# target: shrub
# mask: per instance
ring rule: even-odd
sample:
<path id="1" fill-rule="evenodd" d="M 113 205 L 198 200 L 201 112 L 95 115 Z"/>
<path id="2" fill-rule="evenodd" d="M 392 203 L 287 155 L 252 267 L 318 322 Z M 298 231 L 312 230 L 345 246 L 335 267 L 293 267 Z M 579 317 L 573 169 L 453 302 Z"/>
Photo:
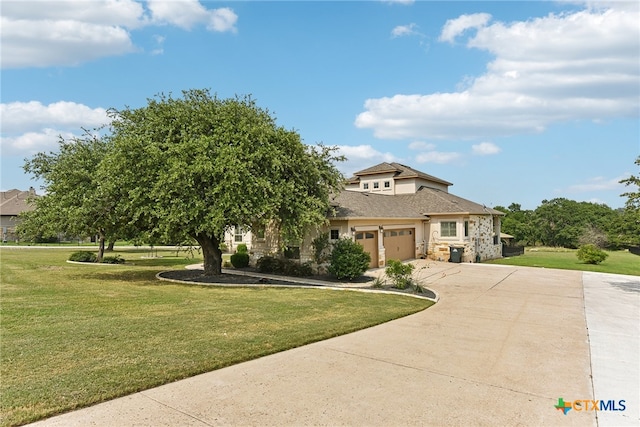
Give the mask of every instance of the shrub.
<path id="1" fill-rule="evenodd" d="M 310 276 L 314 273 L 310 263 L 299 263 L 289 260 L 284 261 L 283 269 L 284 269 L 283 273 L 290 276 L 301 277 Z"/>
<path id="2" fill-rule="evenodd" d="M 598 264 L 603 261 L 608 257 L 608 254 L 603 251 L 593 244 L 586 244 L 579 248 L 576 254 L 579 260 L 585 263 L 590 264 Z"/>
<path id="3" fill-rule="evenodd" d="M 236 253 L 232 255 L 231 254 L 230 260 L 232 265 L 236 268 L 243 268 L 248 267 L 249 263 L 249 254 L 247 253 Z"/>
<path id="4" fill-rule="evenodd" d="M 124 264 L 125 260 L 119 255 L 114 255 L 116 256 L 111 256 L 103 257 L 102 263 L 111 264 Z"/>
<path id="5" fill-rule="evenodd" d="M 281 259 L 270 256 L 263 256 L 257 260 L 256 264 L 259 271 L 265 273 L 282 273 L 284 269 L 284 263 Z"/>
<path id="6" fill-rule="evenodd" d="M 405 289 L 409 285 L 413 284 L 411 277 L 412 272 L 415 267 L 413 264 L 403 264 L 401 261 L 392 259 L 387 261 L 387 267 L 385 271 L 386 275 L 390 278 L 396 288 L 401 289 Z"/>
<path id="7" fill-rule="evenodd" d="M 362 275 L 368 269 L 371 259 L 369 254 L 365 252 L 362 246 L 348 238 L 344 238 L 337 241 L 334 245 L 330 260 L 329 272 L 336 276 L 336 278 L 352 280 Z"/>
<path id="8" fill-rule="evenodd" d="M 241 254 L 248 254 L 248 248 L 246 244 L 242 243 L 238 245 L 236 249 L 236 253 Z"/>
<path id="9" fill-rule="evenodd" d="M 87 251 L 79 251 L 71 254 L 69 258 L 70 261 L 81 262 L 94 262 L 97 260 L 97 256 L 95 253 Z"/>

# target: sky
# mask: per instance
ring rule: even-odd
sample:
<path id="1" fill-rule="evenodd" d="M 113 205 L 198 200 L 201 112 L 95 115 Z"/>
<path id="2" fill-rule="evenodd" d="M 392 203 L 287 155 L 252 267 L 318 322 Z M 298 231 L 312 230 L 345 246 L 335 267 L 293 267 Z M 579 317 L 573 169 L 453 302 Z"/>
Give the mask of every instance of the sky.
<path id="1" fill-rule="evenodd" d="M 68 139 L 108 123 L 106 110 L 142 107 L 158 93 L 179 97 L 184 89 L 206 89 L 222 98 L 251 94 L 260 107 L 270 110 L 280 126 L 298 131 L 305 143 L 337 146 L 347 160 L 337 166 L 346 175 L 382 162 L 398 162 L 453 183 L 449 192 L 491 207 L 518 204 L 524 209 L 535 209 L 542 201 L 562 197 L 578 201 L 604 203 L 615 209 L 625 205 L 623 179 L 639 172 L 633 161 L 640 155 L 640 2 L 516 1 L 294 1 L 94 0 L 86 1 L 2 0 L 0 7 L 1 113 L 1 190 L 35 188 L 42 195 L 41 183 L 23 172 L 24 161 L 37 153 L 57 150 L 59 136 Z"/>

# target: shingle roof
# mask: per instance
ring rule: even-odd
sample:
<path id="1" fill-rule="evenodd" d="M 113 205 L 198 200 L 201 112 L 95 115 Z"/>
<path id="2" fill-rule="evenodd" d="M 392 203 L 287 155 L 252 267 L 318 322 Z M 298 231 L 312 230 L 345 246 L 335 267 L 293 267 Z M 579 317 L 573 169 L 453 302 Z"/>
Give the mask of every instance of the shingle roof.
<path id="1" fill-rule="evenodd" d="M 454 185 L 449 182 L 436 177 L 414 169 L 408 166 L 394 162 L 390 163 L 384 162 L 363 170 L 356 172 L 353 177 L 346 182 L 351 183 L 355 183 L 359 182 L 361 176 L 384 173 L 394 173 L 394 179 L 399 179 L 420 178 L 431 181 L 447 185 Z"/>
<path id="2" fill-rule="evenodd" d="M 0 192 L 0 215 L 7 216 L 14 216 L 26 211 L 30 211 L 34 209 L 33 205 L 28 203 L 28 199 L 30 195 L 35 195 L 35 190 L 24 191 L 13 189 L 5 192 Z"/>
<path id="3" fill-rule="evenodd" d="M 423 218 L 427 216 L 447 214 L 482 214 L 505 215 L 501 212 L 441 190 L 425 187 L 421 187 L 415 194 L 385 195 L 345 190 L 335 197 L 334 201 L 335 213 L 331 218 Z"/>

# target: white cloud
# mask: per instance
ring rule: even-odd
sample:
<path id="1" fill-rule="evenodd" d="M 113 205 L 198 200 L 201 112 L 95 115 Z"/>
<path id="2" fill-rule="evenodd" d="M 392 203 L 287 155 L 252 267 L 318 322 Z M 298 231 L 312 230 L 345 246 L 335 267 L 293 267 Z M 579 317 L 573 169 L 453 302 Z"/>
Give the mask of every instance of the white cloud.
<path id="1" fill-rule="evenodd" d="M 391 33 L 393 38 L 398 37 L 416 35 L 420 35 L 420 33 L 416 30 L 418 26 L 414 23 L 410 23 L 412 24 L 397 26 L 393 29 Z"/>
<path id="2" fill-rule="evenodd" d="M 0 104 L 0 121 L 3 133 L 17 133 L 35 129 L 51 127 L 94 128 L 109 122 L 105 108 L 91 108 L 82 104 L 62 101 L 45 105 L 37 101 L 30 102 L 16 102 Z"/>
<path id="3" fill-rule="evenodd" d="M 630 175 L 624 175 L 614 178 L 606 178 L 601 176 L 590 178 L 586 182 L 569 186 L 566 191 L 570 193 L 583 193 L 597 191 L 606 191 L 617 190 L 622 191 L 624 188 L 624 184 L 620 184 L 619 181 Z"/>
<path id="4" fill-rule="evenodd" d="M 58 142 L 60 137 L 67 139 L 77 136 L 72 133 L 49 128 L 45 128 L 38 132 L 27 132 L 15 137 L 0 137 L 0 144 L 3 155 L 7 156 L 16 155 L 32 155 L 41 152 L 55 151 L 58 146 Z"/>
<path id="5" fill-rule="evenodd" d="M 42 151 L 46 151 L 56 148 L 59 136 L 70 138 L 82 128 L 89 130 L 99 127 L 109 122 L 105 108 L 92 108 L 82 104 L 62 101 L 46 105 L 36 101 L 30 102 L 17 102 L 0 104 L 0 121 L 2 129 L 2 137 L 0 142 L 3 155 L 31 154 Z"/>
<path id="6" fill-rule="evenodd" d="M 412 5 L 415 1 L 416 0 L 382 0 L 386 3 L 393 4 L 408 5 Z"/>
<path id="7" fill-rule="evenodd" d="M 420 141 L 414 141 L 409 144 L 408 148 L 412 150 L 421 150 L 425 151 L 429 150 L 433 150 L 437 147 L 436 146 L 435 144 L 428 143 Z"/>
<path id="8" fill-rule="evenodd" d="M 617 9 L 612 2 L 607 10 L 589 9 L 569 14 L 551 15 L 524 22 L 483 24 L 483 19 L 458 18 L 447 22 L 441 36 L 441 40 L 453 40 L 471 27 L 478 30 L 467 41 L 467 47 L 490 51 L 496 58 L 488 64 L 486 74 L 465 82 L 463 89 L 449 93 L 398 95 L 365 100 L 364 111 L 356 117 L 355 125 L 360 128 L 372 128 L 376 137 L 388 139 L 461 139 L 484 138 L 542 131 L 554 123 L 578 120 L 604 120 L 620 117 L 636 117 L 640 112 L 640 99 L 637 82 L 640 77 L 640 16 L 638 4 Z"/>
<path id="9" fill-rule="evenodd" d="M 447 42 L 453 42 L 455 38 L 465 32 L 466 30 L 474 28 L 476 29 L 484 27 L 488 23 L 491 18 L 491 15 L 486 13 L 476 13 L 478 14 L 462 15 L 455 19 L 448 20 L 443 27 L 439 40 Z"/>
<path id="10" fill-rule="evenodd" d="M 499 153 L 502 150 L 498 146 L 490 142 L 483 142 L 479 144 L 472 145 L 472 150 L 474 154 L 479 155 L 491 155 Z"/>
<path id="11" fill-rule="evenodd" d="M 461 158 L 461 154 L 454 152 L 447 152 L 431 151 L 418 154 L 415 158 L 418 163 L 427 163 L 446 164 L 455 162 Z"/>
<path id="12" fill-rule="evenodd" d="M 346 157 L 346 161 L 337 165 L 340 171 L 347 176 L 351 176 L 355 172 L 366 168 L 381 162 L 394 162 L 400 160 L 391 153 L 384 153 L 377 150 L 370 145 L 359 145 L 357 146 L 341 145 L 338 148 L 338 154 Z"/>
<path id="13" fill-rule="evenodd" d="M 73 65 L 103 57 L 121 55 L 141 50 L 134 45 L 130 31 L 151 25 L 173 25 L 188 29 L 202 24 L 209 30 L 219 32 L 236 31 L 237 16 L 230 8 L 207 9 L 196 0 L 172 1 L 147 1 L 148 11 L 141 2 L 132 0 L 52 1 L 27 0 L 3 2 L 0 24 L 2 28 L 2 45 L 1 56 L 2 68 L 44 67 Z M 160 53 L 158 48 L 152 53 Z"/>
<path id="14" fill-rule="evenodd" d="M 230 8 L 224 8 L 209 10 L 204 7 L 198 0 L 149 0 L 147 4 L 152 15 L 153 22 L 164 24 L 169 24 L 177 26 L 187 30 L 192 29 L 195 25 L 204 24 L 211 30 L 220 32 L 229 31 L 236 31 L 235 25 L 237 21 L 237 16 Z"/>

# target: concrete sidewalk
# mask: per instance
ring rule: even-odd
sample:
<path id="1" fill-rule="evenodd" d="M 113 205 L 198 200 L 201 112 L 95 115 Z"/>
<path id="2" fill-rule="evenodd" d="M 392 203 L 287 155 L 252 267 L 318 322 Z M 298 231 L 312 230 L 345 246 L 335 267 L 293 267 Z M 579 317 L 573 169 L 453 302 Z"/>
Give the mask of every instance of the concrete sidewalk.
<path id="1" fill-rule="evenodd" d="M 229 367 L 38 422 L 33 426 L 115 426 L 308 425 L 492 425 L 596 425 L 595 413 L 570 411 L 566 416 L 554 407 L 559 399 L 593 399 L 589 339 L 585 317 L 585 300 L 581 272 L 470 264 L 429 263 L 418 261 L 427 286 L 437 291 L 441 298 L 436 305 L 425 311 L 375 327 Z"/>

